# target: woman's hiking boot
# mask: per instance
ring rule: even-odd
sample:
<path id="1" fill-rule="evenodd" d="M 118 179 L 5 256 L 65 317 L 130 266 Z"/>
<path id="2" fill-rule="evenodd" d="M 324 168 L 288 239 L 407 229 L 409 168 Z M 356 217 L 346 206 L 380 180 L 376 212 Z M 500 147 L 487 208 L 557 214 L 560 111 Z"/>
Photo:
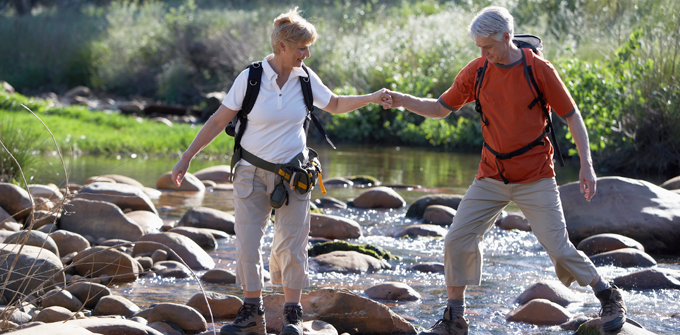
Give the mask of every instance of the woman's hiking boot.
<path id="1" fill-rule="evenodd" d="M 601 291 L 596 294 L 596 297 L 600 300 L 601 304 L 600 318 L 601 320 L 603 330 L 607 332 L 620 329 L 626 321 L 626 307 L 621 293 L 617 288 L 612 286 L 612 287 Z"/>
<path id="2" fill-rule="evenodd" d="M 244 303 L 239 310 L 236 318 L 233 323 L 223 326 L 220 331 L 220 335 L 266 335 L 265 311 L 262 304 L 257 305 Z"/>
<path id="3" fill-rule="evenodd" d="M 282 331 L 280 335 L 303 335 L 302 307 L 299 305 L 295 306 L 284 306 L 284 315 L 283 326 Z"/>
<path id="4" fill-rule="evenodd" d="M 425 331 L 419 333 L 418 335 L 468 335 L 468 320 L 462 316 L 457 316 L 454 318 L 452 318 L 449 307 L 447 307 L 444 312 L 443 318 L 438 320 L 433 327 Z"/>

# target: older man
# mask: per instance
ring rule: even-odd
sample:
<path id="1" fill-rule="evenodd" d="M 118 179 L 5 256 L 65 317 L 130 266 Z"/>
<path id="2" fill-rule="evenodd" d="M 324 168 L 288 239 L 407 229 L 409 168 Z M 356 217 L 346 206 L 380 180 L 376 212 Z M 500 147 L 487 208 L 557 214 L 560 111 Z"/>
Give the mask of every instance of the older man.
<path id="1" fill-rule="evenodd" d="M 520 49 L 513 42 L 514 27 L 513 18 L 506 8 L 488 6 L 475 17 L 469 28 L 470 34 L 481 51 L 481 57 L 472 61 L 459 73 L 451 87 L 437 100 L 419 98 L 392 91 L 393 107 L 403 107 L 424 117 L 443 118 L 474 100 L 482 121 L 481 128 L 485 142 L 478 174 L 462 200 L 445 240 L 445 273 L 448 301 L 443 317 L 431 328 L 421 334 L 468 334 L 468 319 L 464 318 L 466 285 L 480 285 L 482 272 L 482 251 L 480 245 L 484 233 L 489 230 L 505 206 L 512 200 L 522 210 L 532 227 L 533 232 L 552 260 L 558 277 L 568 287 L 574 280 L 583 286 L 590 284 L 602 305 L 601 320 L 606 331 L 620 329 L 626 319 L 626 310 L 621 293 L 602 280 L 592 262 L 583 254 L 578 252 L 569 240 L 556 182 L 553 161 L 553 147 L 546 134 L 549 123 L 548 112 L 550 108 L 567 121 L 581 158 L 580 187 L 588 201 L 594 196 L 596 189 L 596 176 L 593 169 L 587 133 L 581 116 L 575 103 L 552 65 L 529 49 Z"/>

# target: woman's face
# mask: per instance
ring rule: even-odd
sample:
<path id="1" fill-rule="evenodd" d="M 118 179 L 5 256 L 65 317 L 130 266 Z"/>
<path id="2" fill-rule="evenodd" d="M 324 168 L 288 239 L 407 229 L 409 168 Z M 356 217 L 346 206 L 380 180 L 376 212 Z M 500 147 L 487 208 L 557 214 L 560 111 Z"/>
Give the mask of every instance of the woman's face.
<path id="1" fill-rule="evenodd" d="M 287 63 L 294 67 L 300 67 L 305 59 L 311 56 L 309 48 L 309 44 L 302 42 L 297 42 L 299 43 L 284 44 L 281 55 L 283 56 Z"/>

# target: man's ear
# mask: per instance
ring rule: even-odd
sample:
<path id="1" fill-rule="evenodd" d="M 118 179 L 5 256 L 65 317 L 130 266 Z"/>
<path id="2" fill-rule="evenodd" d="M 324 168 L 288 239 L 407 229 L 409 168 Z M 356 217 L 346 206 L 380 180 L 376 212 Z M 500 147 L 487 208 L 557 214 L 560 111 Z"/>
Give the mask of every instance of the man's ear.
<path id="1" fill-rule="evenodd" d="M 508 43 L 510 42 L 510 34 L 508 32 L 504 32 L 503 35 L 503 42 L 507 44 Z"/>

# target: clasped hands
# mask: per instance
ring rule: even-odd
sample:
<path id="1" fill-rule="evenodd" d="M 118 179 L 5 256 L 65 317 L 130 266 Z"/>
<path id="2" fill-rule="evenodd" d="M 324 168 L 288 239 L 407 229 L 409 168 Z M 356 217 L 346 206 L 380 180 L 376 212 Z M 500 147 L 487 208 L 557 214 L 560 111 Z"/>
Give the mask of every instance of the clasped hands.
<path id="1" fill-rule="evenodd" d="M 383 88 L 373 93 L 375 99 L 374 102 L 381 105 L 383 109 L 387 109 L 401 107 L 402 97 L 403 99 L 404 94 L 394 91 L 389 90 L 385 88 Z"/>

